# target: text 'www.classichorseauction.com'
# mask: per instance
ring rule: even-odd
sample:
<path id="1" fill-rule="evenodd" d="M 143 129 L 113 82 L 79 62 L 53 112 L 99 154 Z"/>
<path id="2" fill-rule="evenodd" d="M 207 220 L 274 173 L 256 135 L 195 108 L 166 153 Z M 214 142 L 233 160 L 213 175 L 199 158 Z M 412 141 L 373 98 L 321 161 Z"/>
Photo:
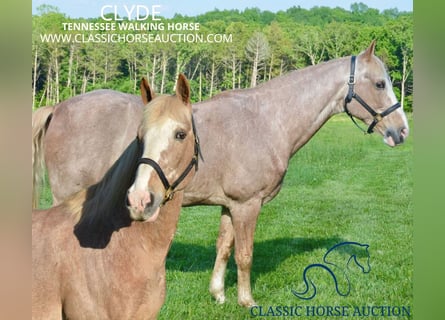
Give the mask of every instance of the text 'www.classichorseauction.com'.
<path id="1" fill-rule="evenodd" d="M 104 5 L 101 9 L 100 16 L 103 22 L 62 22 L 60 32 L 52 33 L 40 33 L 40 40 L 45 43 L 230 43 L 234 40 L 232 34 L 224 34 L 206 33 L 201 27 L 199 23 L 193 22 L 164 22 L 160 16 L 160 5 L 154 5 L 150 8 L 144 5 L 124 5 L 120 7 L 113 5 Z"/>

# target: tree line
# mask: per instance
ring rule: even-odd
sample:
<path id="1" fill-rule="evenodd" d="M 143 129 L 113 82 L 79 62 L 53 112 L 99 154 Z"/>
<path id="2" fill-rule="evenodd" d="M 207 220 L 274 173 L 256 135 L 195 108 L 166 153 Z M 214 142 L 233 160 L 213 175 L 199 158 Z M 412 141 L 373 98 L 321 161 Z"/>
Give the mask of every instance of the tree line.
<path id="1" fill-rule="evenodd" d="M 201 34 L 232 34 L 232 42 L 228 43 L 124 43 L 108 42 L 104 43 L 42 42 L 40 35 L 47 33 L 68 33 L 60 29 L 63 22 L 104 22 L 101 18 L 77 19 L 69 18 L 55 7 L 47 5 L 40 6 L 37 14 L 32 17 L 33 28 L 32 43 L 32 83 L 33 109 L 46 105 L 53 105 L 70 97 L 96 89 L 107 88 L 130 93 L 137 93 L 139 80 L 143 76 L 147 77 L 157 93 L 171 92 L 179 72 L 185 73 L 190 80 L 193 102 L 204 100 L 224 90 L 253 87 L 289 71 L 351 54 L 357 54 L 368 46 L 372 39 L 377 39 L 376 54 L 386 63 L 397 96 L 404 105 L 405 110 L 412 110 L 413 76 L 413 12 L 399 12 L 396 8 L 380 12 L 361 3 L 355 3 L 347 10 L 340 8 L 316 7 L 309 9 L 294 7 L 275 13 L 254 8 L 242 10 L 216 10 L 192 17 L 177 15 L 170 19 L 162 19 L 163 22 L 188 23 L 192 22 L 199 23 Z M 75 31 L 86 34 L 92 31 Z M 124 31 L 137 33 L 141 31 Z"/>

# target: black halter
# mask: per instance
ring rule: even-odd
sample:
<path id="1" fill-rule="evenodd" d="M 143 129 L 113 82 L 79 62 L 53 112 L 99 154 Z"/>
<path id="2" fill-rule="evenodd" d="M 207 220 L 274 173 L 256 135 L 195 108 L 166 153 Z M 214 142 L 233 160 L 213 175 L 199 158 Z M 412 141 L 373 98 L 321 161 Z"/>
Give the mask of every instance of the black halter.
<path id="1" fill-rule="evenodd" d="M 198 163 L 199 155 L 201 155 L 199 140 L 197 135 L 195 126 L 194 121 L 192 115 L 192 128 L 194 136 L 194 154 L 192 159 L 187 167 L 181 175 L 171 184 L 170 184 L 163 171 L 157 162 L 149 158 L 140 158 L 137 163 L 137 167 L 141 164 L 146 164 L 151 166 L 155 170 L 159 177 L 165 189 L 165 193 L 164 198 L 160 206 L 162 206 L 167 202 L 172 199 L 176 188 L 186 177 L 195 166 L 195 170 L 198 170 Z"/>
<path id="2" fill-rule="evenodd" d="M 351 70 L 349 80 L 348 82 L 349 90 L 344 102 L 344 109 L 356 126 L 366 134 L 367 132 L 368 134 L 372 133 L 374 128 L 378 122 L 401 106 L 400 101 L 390 107 L 384 111 L 380 113 L 377 112 L 368 105 L 358 94 L 354 92 L 355 78 L 354 73 L 355 75 L 356 56 L 351 56 Z M 363 129 L 356 121 L 352 115 L 347 108 L 347 104 L 351 102 L 353 99 L 357 100 L 373 117 L 373 122 L 369 126 L 367 130 Z"/>

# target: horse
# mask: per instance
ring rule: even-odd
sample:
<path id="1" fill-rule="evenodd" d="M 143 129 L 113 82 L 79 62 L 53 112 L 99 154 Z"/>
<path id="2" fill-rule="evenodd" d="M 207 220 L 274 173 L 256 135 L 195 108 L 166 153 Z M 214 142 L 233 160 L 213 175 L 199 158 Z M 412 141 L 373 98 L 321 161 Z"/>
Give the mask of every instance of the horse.
<path id="1" fill-rule="evenodd" d="M 32 212 L 32 254 L 33 264 L 32 299 L 32 319 L 155 319 L 165 299 L 166 292 L 165 267 L 166 256 L 173 239 L 180 213 L 184 189 L 196 170 L 199 148 L 193 123 L 188 80 L 180 74 L 175 95 L 157 97 L 145 106 L 142 122 L 138 132 L 138 138 L 133 140 L 108 171 L 100 182 L 76 193 L 60 204 L 47 210 Z M 143 96 L 148 89 L 148 82 L 144 79 L 141 86 Z"/>
<path id="2" fill-rule="evenodd" d="M 279 192 L 291 157 L 310 140 L 333 115 L 345 112 L 357 123 L 356 118 L 368 126 L 366 133 L 378 132 L 387 146 L 394 147 L 403 143 L 409 135 L 407 119 L 393 91 L 392 85 L 384 64 L 375 54 L 376 41 L 372 41 L 369 47 L 356 56 L 347 56 L 297 70 L 275 78 L 254 88 L 225 91 L 208 100 L 192 105 L 197 129 L 200 135 L 203 160 L 199 170 L 185 190 L 183 205 L 217 205 L 222 207 L 219 234 L 216 245 L 217 254 L 209 288 L 212 295 L 220 304 L 225 301 L 224 280 L 227 263 L 234 247 L 238 281 L 238 304 L 248 307 L 256 304 L 251 292 L 250 273 L 252 262 L 254 232 L 261 207 L 275 197 Z M 98 132 L 93 128 L 84 128 L 71 133 L 65 131 L 55 134 L 52 127 L 72 126 L 69 122 L 57 123 L 56 111 L 69 113 L 70 105 L 57 106 L 45 136 L 45 156 L 51 188 L 54 194 L 62 195 L 64 191 L 58 184 L 59 179 L 69 177 L 80 172 L 92 172 L 90 176 L 99 176 L 104 173 L 96 164 L 106 155 L 111 155 L 113 151 L 101 149 L 100 157 L 94 157 L 68 147 L 86 140 L 100 148 L 102 141 L 126 134 L 129 140 L 137 131 L 129 132 L 126 128 L 127 124 L 115 113 L 102 114 L 103 132 Z M 107 122 L 109 117 L 117 117 L 120 127 L 108 127 Z M 77 113 L 77 120 L 86 119 L 80 108 L 70 112 Z M 59 164 L 59 170 L 51 170 Z M 58 151 L 59 157 L 53 157 Z"/>
<path id="3" fill-rule="evenodd" d="M 316 269 L 317 268 L 325 270 L 330 274 L 334 282 L 336 292 L 341 296 L 348 296 L 351 289 L 350 281 L 347 275 L 346 270 L 351 262 L 354 262 L 364 274 L 371 272 L 371 267 L 369 262 L 370 258 L 369 250 L 369 245 L 356 242 L 343 242 L 338 244 L 337 244 L 330 248 L 323 257 L 324 264 L 311 264 L 306 267 L 303 272 L 303 279 L 305 288 L 302 292 L 292 289 L 291 292 L 298 298 L 305 300 L 310 300 L 316 296 L 317 290 L 315 285 L 312 280 L 309 279 L 311 285 L 309 286 L 307 273 L 312 269 Z M 331 261 L 331 258 L 336 251 L 339 252 L 346 252 L 346 261 L 343 259 L 341 263 Z M 339 274 L 343 278 L 343 282 L 346 283 L 347 289 L 343 291 L 339 289 L 339 283 L 338 278 Z"/>

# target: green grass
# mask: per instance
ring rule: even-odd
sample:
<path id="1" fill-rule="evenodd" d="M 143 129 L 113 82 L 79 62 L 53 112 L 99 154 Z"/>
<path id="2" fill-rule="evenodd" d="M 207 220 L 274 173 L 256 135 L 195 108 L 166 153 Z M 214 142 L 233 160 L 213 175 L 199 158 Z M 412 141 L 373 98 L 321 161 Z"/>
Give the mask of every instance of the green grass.
<path id="1" fill-rule="evenodd" d="M 349 319 L 360 319 L 352 316 L 354 306 L 409 306 L 413 316 L 413 205 L 412 201 L 413 179 L 413 136 L 403 146 L 392 149 L 384 145 L 380 135 L 363 136 L 345 116 L 339 115 L 330 120 L 309 143 L 291 159 L 288 171 L 281 191 L 273 201 L 263 207 L 256 229 L 252 273 L 253 294 L 258 304 L 266 310 L 270 306 L 299 306 L 305 307 L 347 306 L 350 311 Z M 236 277 L 236 265 L 232 256 L 226 277 L 226 304 L 220 305 L 215 303 L 207 291 L 215 257 L 215 243 L 218 232 L 220 208 L 199 206 L 183 209 L 174 241 L 167 258 L 167 297 L 158 319 L 251 319 L 250 310 L 237 306 Z M 316 270 L 311 274 L 317 286 L 317 297 L 308 301 L 301 300 L 291 294 L 291 289 L 299 290 L 303 288 L 302 274 L 305 267 L 311 264 L 322 262 L 323 256 L 330 247 L 342 241 L 353 241 L 369 244 L 371 272 L 365 275 L 357 268 L 352 266 L 347 270 L 351 284 L 351 293 L 346 297 L 339 296 L 335 291 L 332 279 L 326 272 Z M 48 204 L 49 193 L 45 193 L 42 204 Z M 315 316 L 310 319 L 332 319 L 332 317 Z M 389 319 L 381 316 L 366 319 Z M 340 320 L 347 317 L 334 317 Z"/>

